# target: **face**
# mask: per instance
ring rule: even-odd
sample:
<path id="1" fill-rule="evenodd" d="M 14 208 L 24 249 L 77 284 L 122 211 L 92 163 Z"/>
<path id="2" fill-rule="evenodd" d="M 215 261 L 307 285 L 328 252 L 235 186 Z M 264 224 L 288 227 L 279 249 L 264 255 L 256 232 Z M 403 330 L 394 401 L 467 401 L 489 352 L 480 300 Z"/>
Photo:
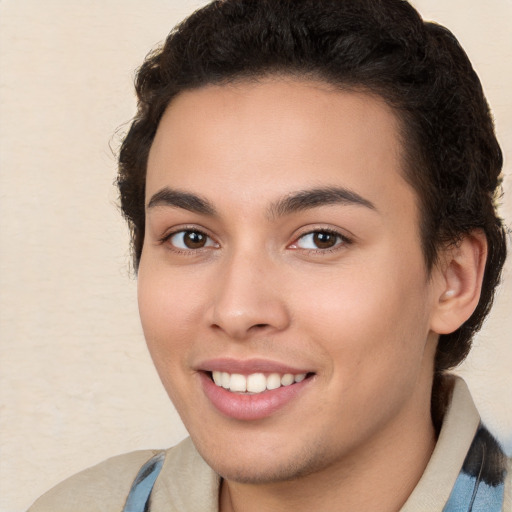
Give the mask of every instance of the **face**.
<path id="1" fill-rule="evenodd" d="M 288 479 L 342 465 L 371 449 L 395 442 L 424 422 L 428 412 L 436 336 L 431 330 L 435 278 L 428 278 L 420 243 L 417 197 L 402 177 L 401 150 L 396 118 L 382 100 L 368 95 L 335 90 L 322 83 L 269 79 L 260 82 L 208 87 L 183 93 L 173 100 L 162 119 L 149 155 L 146 195 L 146 233 L 138 277 L 140 314 L 148 346 L 162 381 L 200 453 L 215 470 L 229 480 L 258 483 Z"/>

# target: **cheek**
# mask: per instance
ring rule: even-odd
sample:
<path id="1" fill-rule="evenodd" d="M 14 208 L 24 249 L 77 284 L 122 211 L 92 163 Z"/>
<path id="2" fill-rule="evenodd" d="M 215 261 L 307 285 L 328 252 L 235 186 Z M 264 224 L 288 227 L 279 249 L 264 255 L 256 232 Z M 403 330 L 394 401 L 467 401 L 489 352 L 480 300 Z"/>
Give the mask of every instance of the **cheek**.
<path id="1" fill-rule="evenodd" d="M 379 260 L 380 264 L 370 261 L 356 269 L 350 268 L 338 275 L 333 272 L 330 276 L 312 281 L 306 280 L 297 294 L 300 298 L 298 305 L 303 311 L 298 317 L 304 319 L 305 328 L 324 348 L 334 361 L 344 362 L 345 370 L 353 376 L 363 371 L 374 372 L 389 372 L 391 367 L 401 366 L 406 363 L 420 364 L 425 342 L 428 335 L 428 286 L 421 264 L 407 266 L 395 256 Z"/>
<path id="2" fill-rule="evenodd" d="M 306 318 L 305 328 L 308 332 L 308 338 L 322 348 L 330 367 L 325 379 L 331 392 L 324 394 L 331 400 L 324 405 L 331 408 L 342 416 L 348 410 L 352 411 L 355 432 L 377 422 L 379 418 L 388 418 L 399 409 L 415 387 L 419 376 L 428 362 L 425 357 L 425 345 L 428 335 L 428 323 L 425 311 L 425 283 L 411 275 L 397 275 L 401 272 L 372 272 L 368 267 L 363 279 L 348 273 L 343 279 L 335 279 L 318 294 L 310 298 L 311 314 L 306 308 L 302 316 Z M 415 287 L 411 293 L 410 285 Z"/>
<path id="3" fill-rule="evenodd" d="M 179 282 L 167 275 L 147 268 L 141 264 L 138 276 L 138 302 L 141 321 L 147 346 L 157 372 L 168 395 L 178 411 L 186 410 L 186 404 L 191 400 L 187 391 L 190 387 L 187 383 L 188 374 L 186 362 L 194 336 L 192 331 L 197 324 L 191 317 L 194 313 L 193 298 L 192 294 L 182 292 Z"/>
<path id="4" fill-rule="evenodd" d="M 200 315 L 200 302 L 198 298 L 197 289 L 193 286 L 188 285 L 186 277 L 182 275 L 174 275 L 169 271 L 161 272 L 153 268 L 146 268 L 141 262 L 138 278 L 138 302 L 141 321 L 147 344 L 156 366 L 160 370 L 159 366 L 179 364 L 184 355 L 184 349 L 190 345 L 191 334 L 198 324 L 197 319 Z"/>

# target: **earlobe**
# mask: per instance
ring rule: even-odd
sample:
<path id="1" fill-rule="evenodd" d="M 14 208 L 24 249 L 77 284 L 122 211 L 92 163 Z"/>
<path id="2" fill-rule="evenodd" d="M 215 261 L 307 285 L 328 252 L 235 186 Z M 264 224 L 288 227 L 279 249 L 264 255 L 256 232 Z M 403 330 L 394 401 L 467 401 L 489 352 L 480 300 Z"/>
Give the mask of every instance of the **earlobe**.
<path id="1" fill-rule="evenodd" d="M 431 330 L 438 334 L 449 334 L 459 328 L 473 313 L 479 302 L 487 254 L 487 241 L 484 233 L 480 230 L 475 230 L 464 236 L 456 245 L 444 249 L 440 255 L 438 266 L 434 271 L 437 275 L 434 284 L 434 304 L 431 320 Z"/>

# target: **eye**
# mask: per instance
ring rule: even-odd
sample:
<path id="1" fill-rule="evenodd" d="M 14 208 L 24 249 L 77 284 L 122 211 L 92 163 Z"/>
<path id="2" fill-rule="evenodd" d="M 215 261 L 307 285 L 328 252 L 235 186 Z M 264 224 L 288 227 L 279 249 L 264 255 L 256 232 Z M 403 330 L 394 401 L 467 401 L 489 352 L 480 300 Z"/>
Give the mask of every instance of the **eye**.
<path id="1" fill-rule="evenodd" d="M 195 230 L 181 230 L 170 235 L 164 239 L 174 247 L 181 250 L 196 250 L 208 247 L 217 247 L 218 245 L 209 237 L 203 232 Z"/>
<path id="2" fill-rule="evenodd" d="M 301 249 L 320 250 L 332 249 L 348 241 L 340 234 L 333 231 L 325 230 L 318 230 L 302 235 L 293 246 Z"/>

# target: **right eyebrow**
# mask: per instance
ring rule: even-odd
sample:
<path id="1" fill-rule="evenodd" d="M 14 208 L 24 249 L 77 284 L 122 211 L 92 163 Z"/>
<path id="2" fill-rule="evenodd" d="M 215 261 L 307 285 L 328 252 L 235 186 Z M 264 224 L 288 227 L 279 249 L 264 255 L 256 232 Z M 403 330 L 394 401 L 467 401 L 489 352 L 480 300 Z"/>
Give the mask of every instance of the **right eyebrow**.
<path id="1" fill-rule="evenodd" d="M 216 215 L 216 211 L 213 205 L 208 200 L 197 195 L 172 189 L 168 187 L 164 187 L 153 195 L 147 204 L 146 209 L 153 208 L 159 206 L 166 206 L 176 208 L 181 208 L 193 212 L 204 215 L 212 216 Z"/>
<path id="2" fill-rule="evenodd" d="M 295 212 L 333 204 L 355 205 L 362 206 L 371 210 L 378 211 L 372 202 L 353 191 L 342 187 L 324 187 L 319 188 L 300 190 L 272 204 L 269 210 L 270 217 L 283 216 Z"/>

